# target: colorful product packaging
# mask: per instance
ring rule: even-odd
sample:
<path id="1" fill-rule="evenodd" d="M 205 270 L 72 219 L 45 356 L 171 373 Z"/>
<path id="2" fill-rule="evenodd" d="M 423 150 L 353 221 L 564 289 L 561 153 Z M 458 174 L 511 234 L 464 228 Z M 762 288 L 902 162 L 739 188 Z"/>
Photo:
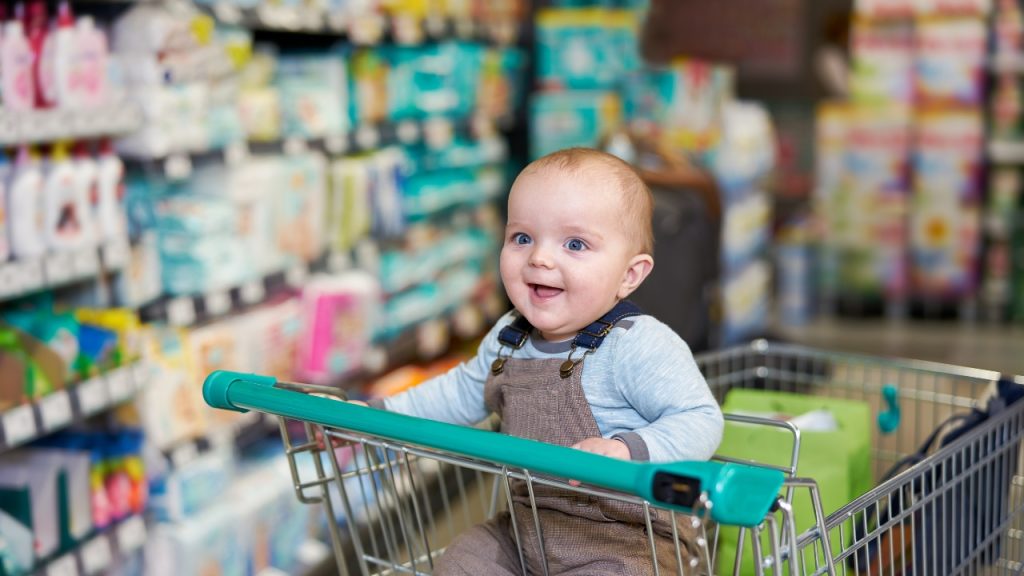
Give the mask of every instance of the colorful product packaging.
<path id="1" fill-rule="evenodd" d="M 923 298 L 958 298 L 971 294 L 976 287 L 981 247 L 980 207 L 984 133 L 984 125 L 980 111 L 973 109 L 922 110 L 915 119 L 915 147 L 913 159 L 914 191 L 910 219 L 910 244 L 914 293 Z"/>
<path id="2" fill-rule="evenodd" d="M 910 115 L 906 108 L 830 103 L 819 108 L 819 181 L 816 193 L 817 210 L 824 235 L 821 267 L 823 290 L 833 296 L 841 294 L 899 297 L 906 293 L 906 224 L 909 196 L 908 167 L 910 148 Z"/>
<path id="3" fill-rule="evenodd" d="M 979 105 L 983 103 L 984 68 L 987 51 L 987 25 L 983 18 L 958 18 L 924 19 L 917 20 L 915 46 L 915 88 L 916 100 L 921 103 L 932 103 L 970 105 Z"/>
<path id="4" fill-rule="evenodd" d="M 914 97 L 914 28 L 909 21 L 882 22 L 876 21 L 857 20 L 852 24 L 851 36 L 852 71 L 850 79 L 850 95 L 856 102 L 875 103 L 894 103 L 911 104 Z"/>

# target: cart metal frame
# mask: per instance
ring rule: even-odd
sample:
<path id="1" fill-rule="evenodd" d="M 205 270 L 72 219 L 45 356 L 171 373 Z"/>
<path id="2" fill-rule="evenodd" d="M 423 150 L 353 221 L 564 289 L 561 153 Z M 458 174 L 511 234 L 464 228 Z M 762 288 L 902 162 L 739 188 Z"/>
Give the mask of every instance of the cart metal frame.
<path id="1" fill-rule="evenodd" d="M 882 479 L 884 471 L 916 450 L 930 433 L 956 413 L 982 407 L 996 381 L 1024 386 L 1024 378 L 951 365 L 848 354 L 757 341 L 747 345 L 701 355 L 695 358 L 719 402 L 733 388 L 753 388 L 856 399 L 867 402 L 876 415 L 899 405 L 904 416 L 895 433 L 873 435 L 873 462 L 876 487 L 834 511 L 823 510 L 816 481 L 797 476 L 802 432 L 790 423 L 739 415 L 725 415 L 729 421 L 786 429 L 793 440 L 788 463 L 740 462 L 721 457 L 718 462 L 656 465 L 624 462 L 490 432 L 425 421 L 319 397 L 337 390 L 280 382 L 262 376 L 223 372 L 211 373 L 203 390 L 208 403 L 218 408 L 261 411 L 279 416 L 297 495 L 304 502 L 324 505 L 340 574 L 432 574 L 435 560 L 459 532 L 514 505 L 514 485 L 526 486 L 536 533 L 543 535 L 533 491 L 540 486 L 642 506 L 652 574 L 768 573 L 797 575 L 1024 574 L 1024 471 L 1021 467 L 1021 439 L 1024 435 L 1024 401 L 1014 404 L 890 478 Z M 654 510 L 669 511 L 676 558 L 658 558 L 651 518 Z M 735 559 L 716 558 L 719 525 L 740 525 L 740 541 Z M 796 526 L 792 499 L 800 490 L 809 493 L 815 520 L 812 526 Z M 757 561 L 744 567 L 743 542 L 749 542 Z M 699 483 L 698 495 L 679 492 L 690 480 Z M 512 517 L 514 535 L 522 558 L 521 529 Z"/>

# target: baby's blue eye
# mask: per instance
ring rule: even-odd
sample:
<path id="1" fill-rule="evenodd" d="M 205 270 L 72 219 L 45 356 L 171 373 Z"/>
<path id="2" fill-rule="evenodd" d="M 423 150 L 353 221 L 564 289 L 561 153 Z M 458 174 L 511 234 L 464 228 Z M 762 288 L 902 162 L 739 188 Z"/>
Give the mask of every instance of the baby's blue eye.
<path id="1" fill-rule="evenodd" d="M 582 240 L 573 238 L 567 241 L 564 246 L 571 251 L 581 251 L 586 249 L 586 245 Z"/>
<path id="2" fill-rule="evenodd" d="M 511 239 L 514 244 L 523 245 L 531 243 L 531 238 L 527 234 L 523 233 L 515 233 Z"/>

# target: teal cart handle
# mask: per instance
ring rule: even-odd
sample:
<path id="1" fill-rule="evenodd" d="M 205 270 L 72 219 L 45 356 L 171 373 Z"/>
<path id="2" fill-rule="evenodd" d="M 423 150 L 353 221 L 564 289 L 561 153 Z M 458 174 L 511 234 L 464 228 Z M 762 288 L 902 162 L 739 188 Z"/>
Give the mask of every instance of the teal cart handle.
<path id="1" fill-rule="evenodd" d="M 462 456 L 501 463 L 539 473 L 582 482 L 634 495 L 686 513 L 691 513 L 702 492 L 707 492 L 712 503 L 711 518 L 722 524 L 752 527 L 760 524 L 772 509 L 785 478 L 781 471 L 739 464 L 701 461 L 656 464 L 618 460 L 578 450 L 474 428 L 433 421 L 309 395 L 275 387 L 276 380 L 266 376 L 223 371 L 210 373 L 204 384 L 204 400 L 213 407 L 244 412 L 252 410 L 370 435 L 406 444 L 420 446 Z"/>

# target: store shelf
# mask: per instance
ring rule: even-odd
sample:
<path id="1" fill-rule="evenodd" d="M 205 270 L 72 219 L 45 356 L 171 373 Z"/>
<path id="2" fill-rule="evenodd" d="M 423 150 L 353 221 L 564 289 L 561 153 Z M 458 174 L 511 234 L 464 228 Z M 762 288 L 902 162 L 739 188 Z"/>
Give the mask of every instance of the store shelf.
<path id="1" fill-rule="evenodd" d="M 86 110 L 45 110 L 23 111 L 0 110 L 0 146 L 14 146 L 24 144 L 35 144 L 65 140 L 78 140 L 120 135 L 132 132 L 142 127 L 142 112 L 137 106 L 123 102 Z"/>
<path id="2" fill-rule="evenodd" d="M 1020 344 L 1024 339 L 1024 327 L 1018 326 L 956 321 L 893 320 L 881 318 L 846 318 L 820 317 L 802 326 L 789 326 L 775 321 L 774 337 L 789 342 L 824 349 L 897 358 L 907 358 L 975 367 L 1010 374 L 1024 374 L 1024 359 Z"/>
<path id="3" fill-rule="evenodd" d="M 302 287 L 312 268 L 320 269 L 320 264 L 299 263 L 290 267 L 287 271 L 274 273 L 230 288 L 212 290 L 200 295 L 163 297 L 140 308 L 139 315 L 143 322 L 152 323 L 159 322 L 178 327 L 194 326 L 235 313 L 267 301 L 277 294 L 287 290 Z"/>
<path id="4" fill-rule="evenodd" d="M 115 272 L 123 268 L 127 262 L 130 254 L 130 246 L 127 238 L 73 251 L 50 254 L 39 258 L 15 260 L 0 264 L 0 303 L 44 290 L 53 289 L 96 277 L 102 272 Z"/>
<path id="5" fill-rule="evenodd" d="M 1004 54 L 1000 55 L 995 55 L 989 58 L 988 67 L 991 72 L 998 74 L 1024 74 L 1024 55 L 1020 54 Z"/>
<path id="6" fill-rule="evenodd" d="M 251 153 L 283 155 L 299 154 L 313 149 L 330 156 L 371 151 L 394 145 L 414 145 L 422 143 L 433 149 L 445 148 L 456 137 L 477 139 L 493 137 L 499 129 L 507 124 L 508 119 L 488 120 L 473 118 L 458 118 L 436 117 L 423 119 L 360 125 L 346 133 L 313 137 L 287 137 L 280 140 L 239 142 L 220 148 L 212 148 L 204 150 L 174 151 L 160 156 L 146 157 L 125 153 L 123 158 L 148 166 L 152 170 L 163 173 L 169 180 L 183 180 L 192 176 L 194 163 L 221 156 L 227 165 L 243 160 Z"/>
<path id="7" fill-rule="evenodd" d="M 212 449 L 231 444 L 238 451 L 251 447 L 279 430 L 277 420 L 263 413 L 251 411 L 240 415 L 230 425 L 222 425 L 217 429 L 211 431 L 207 436 L 178 441 L 172 445 L 161 447 L 160 451 L 169 469 L 181 469 Z"/>
<path id="8" fill-rule="evenodd" d="M 501 37 L 497 34 L 490 33 L 478 23 L 471 20 L 446 17 L 429 17 L 418 22 L 410 21 L 406 23 L 384 15 L 374 14 L 351 17 L 342 11 L 323 11 L 304 7 L 267 2 L 257 7 L 249 8 L 240 7 L 231 2 L 221 1 L 204 8 L 220 22 L 259 31 L 330 36 L 342 38 L 356 45 L 369 46 L 385 43 L 395 43 L 403 45 L 414 45 L 448 39 L 471 40 L 501 44 L 513 44 L 518 37 L 519 30 L 508 31 Z"/>
<path id="9" fill-rule="evenodd" d="M 135 515 L 117 523 L 89 539 L 76 549 L 54 559 L 33 571 L 35 576 L 86 576 L 105 573 L 111 567 L 143 547 L 146 541 L 146 525 L 141 515 Z"/>
<path id="10" fill-rule="evenodd" d="M 148 379 L 149 365 L 143 362 L 138 362 L 105 373 L 54 392 L 34 402 L 23 404 L 0 413 L 0 451 L 7 450 L 54 432 L 131 399 Z"/>
<path id="11" fill-rule="evenodd" d="M 993 140 L 988 143 L 988 154 L 991 162 L 998 164 L 1024 164 L 1024 141 L 1006 140 Z"/>

